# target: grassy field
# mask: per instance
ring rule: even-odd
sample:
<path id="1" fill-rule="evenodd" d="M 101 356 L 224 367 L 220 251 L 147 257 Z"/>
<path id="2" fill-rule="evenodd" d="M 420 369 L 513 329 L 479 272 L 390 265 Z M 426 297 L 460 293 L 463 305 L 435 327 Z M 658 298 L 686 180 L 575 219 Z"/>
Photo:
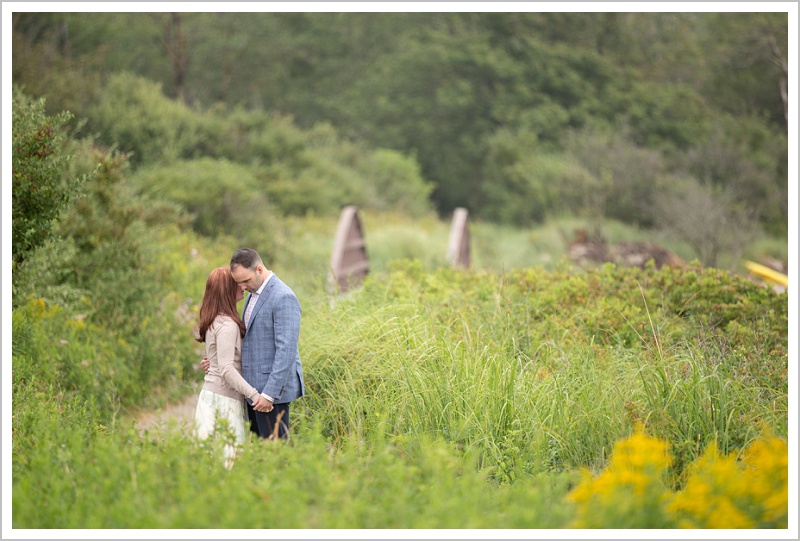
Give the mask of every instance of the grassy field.
<path id="1" fill-rule="evenodd" d="M 335 224 L 318 218 L 285 223 L 273 232 L 281 249 L 271 267 L 297 291 L 304 309 L 301 348 L 308 394 L 293 405 L 293 433 L 290 442 L 250 441 L 243 446 L 232 470 L 222 467 L 225 436 L 199 443 L 178 428 L 140 433 L 130 413 L 144 402 L 130 403 L 115 382 L 134 376 L 139 368 L 113 356 L 130 348 L 42 302 L 32 301 L 14 313 L 13 406 L 13 529 L 151 529 L 397 529 L 786 528 L 788 523 L 788 298 L 734 273 L 692 265 L 682 269 L 573 268 L 563 258 L 571 223 L 554 224 L 532 233 L 475 224 L 473 231 L 475 264 L 472 270 L 450 270 L 444 260 L 449 224 L 432 219 L 414 226 L 397 217 L 364 215 L 364 222 L 373 272 L 360 290 L 335 298 L 325 291 L 325 277 Z M 203 247 L 186 275 L 203 276 L 212 265 L 225 264 L 229 251 L 222 241 L 211 250 Z M 183 378 L 151 393 L 182 398 L 201 377 L 189 372 L 195 353 L 186 353 Z M 195 350 L 188 333 L 169 348 Z M 194 290 L 181 293 L 199 301 L 202 282 Z"/>

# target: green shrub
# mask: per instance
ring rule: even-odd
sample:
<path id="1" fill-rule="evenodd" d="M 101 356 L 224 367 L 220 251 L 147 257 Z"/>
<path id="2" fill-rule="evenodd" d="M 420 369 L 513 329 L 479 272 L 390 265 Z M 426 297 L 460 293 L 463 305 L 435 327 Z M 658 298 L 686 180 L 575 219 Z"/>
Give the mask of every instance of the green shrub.
<path id="1" fill-rule="evenodd" d="M 87 113 L 89 128 L 99 135 L 99 141 L 107 145 L 116 147 L 130 156 L 133 165 L 152 164 L 196 157 L 203 132 L 202 117 L 178 101 L 169 99 L 163 94 L 161 85 L 128 73 L 122 72 L 110 76 L 99 101 Z"/>
<path id="2" fill-rule="evenodd" d="M 192 329 L 196 322 L 196 306 L 211 264 L 192 255 L 205 247 L 208 242 L 182 232 L 179 212 L 165 204 L 145 205 L 122 180 L 126 162 L 122 155 L 96 155 L 101 165 L 95 178 L 86 185 L 86 195 L 66 212 L 59 226 L 60 242 L 46 245 L 17 268 L 15 279 L 49 307 L 58 306 L 64 315 L 57 318 L 59 333 L 68 334 L 63 328 L 81 325 L 80 336 L 71 339 L 57 351 L 48 351 L 34 357 L 55 361 L 65 390 L 76 392 L 86 389 L 103 403 L 109 394 L 127 405 L 157 399 L 166 388 L 181 388 L 196 379 L 197 345 L 192 338 Z M 226 247 L 215 265 L 227 264 L 230 249 Z M 15 301 L 22 307 L 30 297 L 17 294 Z"/>
<path id="3" fill-rule="evenodd" d="M 178 160 L 168 164 L 140 169 L 130 177 L 130 183 L 137 187 L 137 191 L 149 200 L 174 202 L 179 205 L 191 218 L 192 229 L 198 234 L 210 237 L 226 235 L 238 238 L 242 245 L 257 246 L 262 252 L 273 252 L 275 247 L 269 244 L 269 235 L 265 235 L 258 224 L 267 224 L 274 220 L 276 210 L 267 199 L 256 174 L 250 167 L 228 161 L 208 158 L 201 158 L 194 160 Z"/>
<path id="4" fill-rule="evenodd" d="M 216 446 L 209 442 L 199 444 L 170 430 L 165 437 L 149 433 L 142 435 L 123 425 L 108 428 L 80 425 L 80 415 L 66 402 L 62 416 L 75 429 L 57 438 L 56 416 L 46 408 L 50 424 L 40 423 L 41 445 L 28 447 L 26 457 L 16 461 L 13 510 L 14 528 L 258 528 L 262 529 L 525 528 L 557 528 L 566 522 L 568 505 L 556 503 L 567 493 L 568 479 L 530 478 L 516 486 L 497 487 L 488 482 L 484 473 L 476 470 L 470 457 L 445 443 L 416 437 L 371 436 L 368 441 L 348 440 L 335 447 L 310 425 L 288 445 L 254 441 L 244 445 L 232 470 L 224 470 Z M 35 475 L 41 470 L 58 471 L 58 475 Z M 252 471 L 265 473 L 254 481 Z"/>
<path id="5" fill-rule="evenodd" d="M 25 305 L 13 311 L 12 315 L 14 335 L 12 339 L 16 345 L 13 360 L 13 388 L 15 395 L 18 390 L 42 397 L 50 394 L 76 398 L 78 402 L 89 406 L 89 414 L 99 422 L 106 423 L 116 414 L 120 406 L 121 398 L 134 392 L 141 394 L 138 381 L 131 377 L 134 367 L 126 345 L 102 332 L 100 328 L 87 323 L 84 318 L 72 316 L 56 305 L 49 305 L 42 299 L 31 298 Z M 15 413 L 25 414 L 26 402 L 18 401 Z M 19 423 L 18 430 L 28 430 L 28 423 Z"/>
<path id="6" fill-rule="evenodd" d="M 487 180 L 483 188 L 486 198 L 486 204 L 476 210 L 483 219 L 500 224 L 512 224 L 518 226 L 529 226 L 566 213 L 579 213 L 589 208 L 592 202 L 587 194 L 598 193 L 597 180 L 578 163 L 570 162 L 567 157 L 548 153 L 532 134 L 524 132 L 513 134 L 504 129 L 495 134 L 489 141 L 489 152 L 485 168 Z"/>
<path id="7" fill-rule="evenodd" d="M 14 88 L 12 110 L 12 135 L 13 139 L 12 166 L 12 259 L 15 264 L 19 264 L 32 252 L 53 235 L 54 225 L 62 211 L 79 195 L 78 189 L 87 176 L 73 176 L 68 174 L 67 162 L 72 158 L 67 154 L 70 141 L 66 132 L 66 125 L 73 116 L 67 111 L 54 116 L 46 116 L 44 99 L 36 100 L 25 96 L 20 89 Z"/>
<path id="8" fill-rule="evenodd" d="M 382 149 L 371 149 L 343 140 L 331 125 L 324 124 L 316 126 L 303 135 L 302 151 L 298 150 L 298 134 L 294 133 L 294 146 L 291 152 L 276 155 L 275 159 L 266 166 L 260 176 L 267 195 L 285 215 L 337 215 L 345 205 L 355 205 L 365 210 L 402 212 L 416 218 L 430 211 L 429 196 L 433 187 L 422 178 L 417 162 L 394 151 Z M 273 139 L 280 143 L 287 128 L 283 126 L 276 134 L 265 132 L 258 140 Z"/>

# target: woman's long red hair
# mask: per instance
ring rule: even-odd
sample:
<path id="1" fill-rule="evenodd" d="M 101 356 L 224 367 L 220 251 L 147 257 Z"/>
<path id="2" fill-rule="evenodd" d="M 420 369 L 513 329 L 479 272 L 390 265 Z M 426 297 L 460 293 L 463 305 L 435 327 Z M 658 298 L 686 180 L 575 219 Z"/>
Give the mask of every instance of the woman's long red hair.
<path id="1" fill-rule="evenodd" d="M 245 328 L 236 308 L 236 299 L 239 286 L 231 275 L 230 268 L 226 266 L 212 270 L 207 280 L 205 291 L 199 313 L 199 324 L 197 341 L 205 343 L 205 335 L 217 316 L 221 314 L 229 316 L 238 324 L 242 336 L 244 336 Z"/>

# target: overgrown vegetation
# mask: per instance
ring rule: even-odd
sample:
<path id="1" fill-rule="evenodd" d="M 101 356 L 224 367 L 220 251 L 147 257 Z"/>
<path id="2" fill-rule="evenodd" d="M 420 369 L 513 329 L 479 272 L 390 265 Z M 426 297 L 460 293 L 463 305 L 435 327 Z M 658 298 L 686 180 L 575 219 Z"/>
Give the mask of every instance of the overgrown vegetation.
<path id="1" fill-rule="evenodd" d="M 202 445 L 177 432 L 136 434 L 132 419 L 125 415 L 129 387 L 151 393 L 159 377 L 180 373 L 174 364 L 161 365 L 159 373 L 136 372 L 139 354 L 39 300 L 14 312 L 14 518 L 16 527 L 263 527 L 286 528 L 476 527 L 566 528 L 579 516 L 567 498 L 581 468 L 603 470 L 615 444 L 639 429 L 669 445 L 673 459 L 663 490 L 678 492 L 703 453 L 736 455 L 772 432 L 785 441 L 788 433 L 787 297 L 723 272 L 699 268 L 686 271 L 618 269 L 610 266 L 584 273 L 530 269 L 509 272 L 427 271 L 410 261 L 369 279 L 363 289 L 346 298 L 330 299 L 321 291 L 305 294 L 302 351 L 310 394 L 296 404 L 296 429 L 290 444 L 248 443 L 232 472 L 224 471 L 215 444 Z M 677 516 L 643 515 L 637 522 L 606 520 L 605 527 L 681 527 Z M 293 508 L 266 521 L 251 510 L 291 497 Z M 765 475 L 780 488 L 782 470 L 745 469 L 740 475 Z M 201 510 L 224 494 L 229 505 L 212 515 Z M 189 353 L 190 333 L 185 329 L 170 341 Z M 788 519 L 780 513 L 762 524 L 772 528 Z M 251 471 L 268 472 L 253 486 Z M 185 382 L 199 380 L 197 373 L 182 373 Z M 779 448 L 768 460 L 786 460 Z M 112 509 L 92 502 L 113 501 Z"/>
<path id="2" fill-rule="evenodd" d="M 22 94 L 17 94 L 12 112 L 12 133 L 14 146 L 12 166 L 12 217 L 14 224 L 12 239 L 12 257 L 14 265 L 21 263 L 51 236 L 53 227 L 60 213 L 79 194 L 78 190 L 85 177 L 71 178 L 67 173 L 68 150 L 64 148 L 68 141 L 64 133 L 64 126 L 72 117 L 67 111 L 53 117 L 45 115 L 45 99 L 35 100 Z"/>
<path id="3" fill-rule="evenodd" d="M 576 528 L 787 527 L 788 297 L 738 275 L 739 256 L 787 259 L 786 134 L 766 88 L 778 74 L 757 61 L 733 83 L 717 66 L 729 62 L 739 36 L 777 40 L 771 54 L 784 50 L 781 13 L 756 18 L 668 14 L 660 22 L 687 22 L 675 36 L 642 14 L 534 14 L 336 15 L 286 14 L 245 18 L 204 14 L 30 14 L 15 14 L 14 78 L 13 117 L 12 482 L 13 528 Z M 226 435 L 202 444 L 176 430 L 138 433 L 131 412 L 197 392 L 199 354 L 192 333 L 206 275 L 245 243 L 261 251 L 268 265 L 296 289 L 304 310 L 301 349 L 309 394 L 295 404 L 291 442 L 247 442 L 231 471 L 225 470 L 219 452 Z M 689 263 L 673 268 L 573 267 L 566 256 L 568 242 L 578 227 L 602 230 L 610 241 L 657 238 Z M 339 210 L 345 203 L 360 206 L 372 271 L 361 289 L 337 298 L 326 292 L 328 261 Z M 133 58 L 119 45 L 182 29 L 210 39 L 209 67 L 223 58 L 219 81 L 181 85 L 160 52 L 143 46 Z M 456 203 L 470 206 L 472 269 L 452 270 L 445 260 L 449 214 Z M 253 57 L 240 54 L 232 29 L 242 36 L 255 29 L 272 40 Z M 249 71 L 254 84 L 241 95 L 231 82 Z"/>

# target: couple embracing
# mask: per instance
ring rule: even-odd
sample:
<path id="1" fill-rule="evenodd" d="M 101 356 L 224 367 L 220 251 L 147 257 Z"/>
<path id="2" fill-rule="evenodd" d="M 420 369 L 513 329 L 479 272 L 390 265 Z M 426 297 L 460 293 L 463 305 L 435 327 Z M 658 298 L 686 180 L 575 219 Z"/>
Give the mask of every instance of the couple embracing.
<path id="1" fill-rule="evenodd" d="M 195 431 L 200 439 L 207 438 L 223 420 L 232 429 L 238 444 L 244 442 L 248 429 L 262 438 L 288 438 L 290 423 L 290 403 L 304 395 L 304 384 L 298 344 L 300 331 L 301 307 L 293 290 L 267 269 L 256 250 L 245 248 L 237 251 L 231 258 L 230 267 L 215 268 L 209 275 L 199 315 L 198 341 L 205 343 L 206 357 L 201 364 L 206 373 L 195 414 Z M 230 444 L 226 448 L 226 466 L 231 467 L 236 448 Z M 244 291 L 249 292 L 240 318 L 235 305 L 244 297 Z"/>

